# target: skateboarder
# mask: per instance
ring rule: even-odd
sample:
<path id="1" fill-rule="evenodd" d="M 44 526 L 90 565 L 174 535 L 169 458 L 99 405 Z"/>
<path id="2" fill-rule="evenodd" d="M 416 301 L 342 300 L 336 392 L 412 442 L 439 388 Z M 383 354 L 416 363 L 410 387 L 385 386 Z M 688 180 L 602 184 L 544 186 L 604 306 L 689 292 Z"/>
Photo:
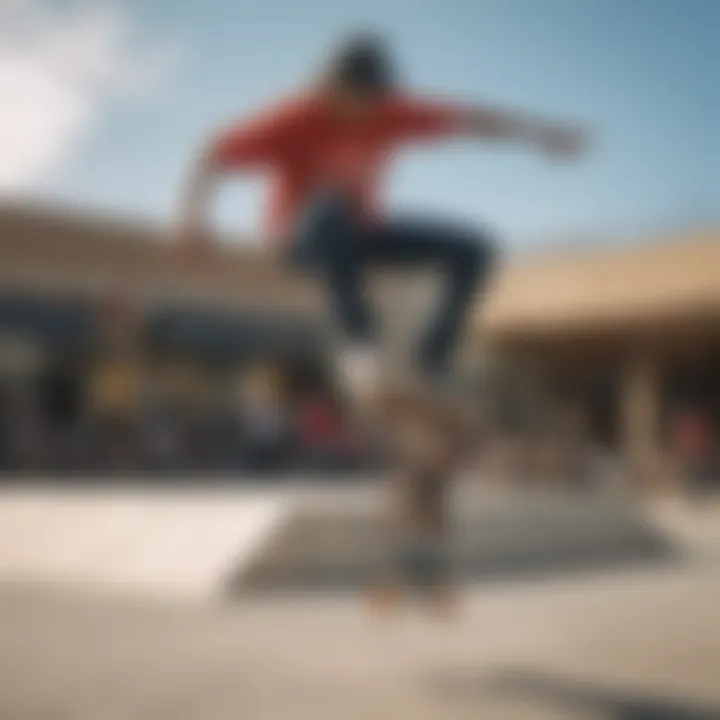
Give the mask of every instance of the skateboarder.
<path id="1" fill-rule="evenodd" d="M 559 159 L 570 159 L 580 151 L 581 134 L 572 127 L 550 123 L 500 110 L 422 98 L 410 93 L 399 80 L 388 47 L 376 36 L 353 37 L 341 44 L 315 82 L 295 96 L 224 129 L 210 139 L 193 166 L 182 208 L 182 234 L 192 249 L 208 247 L 207 212 L 216 181 L 231 172 L 267 172 L 272 186 L 264 234 L 279 261 L 320 274 L 345 341 L 338 370 L 354 393 L 372 393 L 377 381 L 376 327 L 363 291 L 364 271 L 371 266 L 405 267 L 427 264 L 440 267 L 446 278 L 444 294 L 425 336 L 419 341 L 416 367 L 423 381 L 441 379 L 449 367 L 453 351 L 473 297 L 485 286 L 495 262 L 495 244 L 487 234 L 456 224 L 385 216 L 378 201 L 378 189 L 383 173 L 398 150 L 409 143 L 464 136 L 486 141 L 509 141 L 528 146 Z"/>
<path id="2" fill-rule="evenodd" d="M 434 400 L 419 411 L 412 395 L 418 387 L 442 385 L 451 364 L 453 350 L 474 297 L 486 285 L 495 262 L 495 244 L 487 234 L 456 224 L 416 219 L 395 219 L 383 213 L 378 196 L 379 181 L 398 150 L 409 143 L 465 136 L 487 141 L 506 141 L 526 145 L 559 159 L 572 159 L 581 149 L 581 134 L 575 129 L 504 111 L 418 97 L 407 90 L 398 79 L 388 47 L 376 35 L 348 39 L 335 52 L 319 77 L 299 94 L 234 125 L 212 137 L 194 164 L 183 205 L 182 229 L 187 244 L 196 249 L 208 246 L 207 212 L 215 182 L 232 171 L 267 172 L 273 184 L 264 233 L 279 261 L 321 276 L 345 343 L 338 364 L 341 384 L 361 403 L 375 396 L 378 388 L 377 330 L 363 288 L 366 269 L 377 266 L 400 268 L 421 265 L 439 266 L 444 275 L 444 293 L 424 337 L 419 341 L 416 368 L 420 383 L 411 383 L 410 404 L 393 415 L 400 471 L 396 479 L 398 517 L 394 526 L 401 541 L 399 567 L 411 582 L 431 587 L 435 600 L 447 599 L 443 557 L 445 488 L 452 475 L 452 434 L 443 433 L 433 417 Z"/>

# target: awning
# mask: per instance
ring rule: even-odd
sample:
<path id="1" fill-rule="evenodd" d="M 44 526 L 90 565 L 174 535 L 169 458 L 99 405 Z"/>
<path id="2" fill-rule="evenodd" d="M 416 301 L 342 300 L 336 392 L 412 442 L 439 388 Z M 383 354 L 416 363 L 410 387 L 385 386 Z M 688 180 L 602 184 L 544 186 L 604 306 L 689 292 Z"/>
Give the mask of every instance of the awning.
<path id="1" fill-rule="evenodd" d="M 35 296 L 7 295 L 0 295 L 0 333 L 22 337 L 43 343 L 59 343 L 71 345 L 83 344 L 91 338 L 93 330 L 93 321 L 91 308 L 79 301 L 53 300 Z"/>
<path id="2" fill-rule="evenodd" d="M 152 314 L 148 324 L 148 337 L 155 347 L 178 353 L 223 360 L 271 355 L 297 360 L 318 358 L 324 354 L 325 344 L 320 325 L 305 318 L 273 315 L 226 313 L 173 307 L 161 309 Z"/>

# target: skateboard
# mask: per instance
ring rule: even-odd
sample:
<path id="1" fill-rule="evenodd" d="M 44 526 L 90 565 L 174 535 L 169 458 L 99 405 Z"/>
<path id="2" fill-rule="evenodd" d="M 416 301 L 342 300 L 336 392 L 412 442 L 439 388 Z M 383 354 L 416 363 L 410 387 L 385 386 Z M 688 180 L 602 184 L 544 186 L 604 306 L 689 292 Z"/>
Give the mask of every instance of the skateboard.
<path id="1" fill-rule="evenodd" d="M 447 617 L 453 615 L 455 595 L 448 572 L 449 560 L 445 529 L 449 489 L 463 461 L 475 421 L 471 398 L 426 382 L 408 370 L 401 376 L 386 367 L 369 393 L 364 388 L 354 387 L 346 381 L 342 384 L 347 406 L 367 435 L 374 439 L 391 471 L 390 490 L 392 510 L 390 519 L 391 531 L 379 582 L 371 589 L 370 598 L 376 609 L 386 611 L 396 608 L 399 601 L 410 594 L 423 600 L 436 615 Z"/>
<path id="2" fill-rule="evenodd" d="M 449 572 L 449 552 L 447 536 L 448 496 L 463 459 L 472 425 L 472 414 L 466 404 L 454 396 L 440 392 L 433 388 L 398 384 L 385 387 L 377 397 L 376 418 L 384 430 L 389 462 L 393 469 L 390 484 L 393 505 L 389 579 L 373 590 L 372 596 L 377 609 L 389 611 L 396 607 L 401 599 L 410 594 L 420 599 L 437 615 L 449 617 L 454 613 L 455 595 Z"/>

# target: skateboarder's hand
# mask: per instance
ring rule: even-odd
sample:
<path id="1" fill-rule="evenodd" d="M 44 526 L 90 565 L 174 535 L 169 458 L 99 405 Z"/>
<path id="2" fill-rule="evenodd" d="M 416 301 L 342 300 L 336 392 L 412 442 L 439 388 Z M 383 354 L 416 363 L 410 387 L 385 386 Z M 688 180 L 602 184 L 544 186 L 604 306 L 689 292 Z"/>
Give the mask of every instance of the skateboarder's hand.
<path id="1" fill-rule="evenodd" d="M 536 134 L 537 144 L 542 151 L 553 159 L 569 161 L 579 158 L 586 148 L 586 135 L 580 128 L 552 126 L 541 127 Z"/>

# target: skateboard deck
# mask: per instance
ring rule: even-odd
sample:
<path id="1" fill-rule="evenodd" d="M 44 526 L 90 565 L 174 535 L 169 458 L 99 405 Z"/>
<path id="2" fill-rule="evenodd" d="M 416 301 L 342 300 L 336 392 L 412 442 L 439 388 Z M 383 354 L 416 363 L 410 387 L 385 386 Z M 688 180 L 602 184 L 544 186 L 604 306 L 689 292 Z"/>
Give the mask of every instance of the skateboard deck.
<path id="1" fill-rule="evenodd" d="M 417 598 L 434 614 L 448 617 L 454 614 L 455 595 L 449 571 L 450 564 L 445 526 L 448 512 L 448 494 L 461 464 L 473 424 L 471 408 L 455 395 L 429 387 L 404 383 L 389 383 L 377 394 L 375 411 L 378 425 L 383 431 L 393 476 L 403 481 L 395 485 L 394 499 L 399 511 L 388 552 L 391 568 L 389 583 L 380 590 L 378 606 L 391 611 L 407 598 Z"/>

